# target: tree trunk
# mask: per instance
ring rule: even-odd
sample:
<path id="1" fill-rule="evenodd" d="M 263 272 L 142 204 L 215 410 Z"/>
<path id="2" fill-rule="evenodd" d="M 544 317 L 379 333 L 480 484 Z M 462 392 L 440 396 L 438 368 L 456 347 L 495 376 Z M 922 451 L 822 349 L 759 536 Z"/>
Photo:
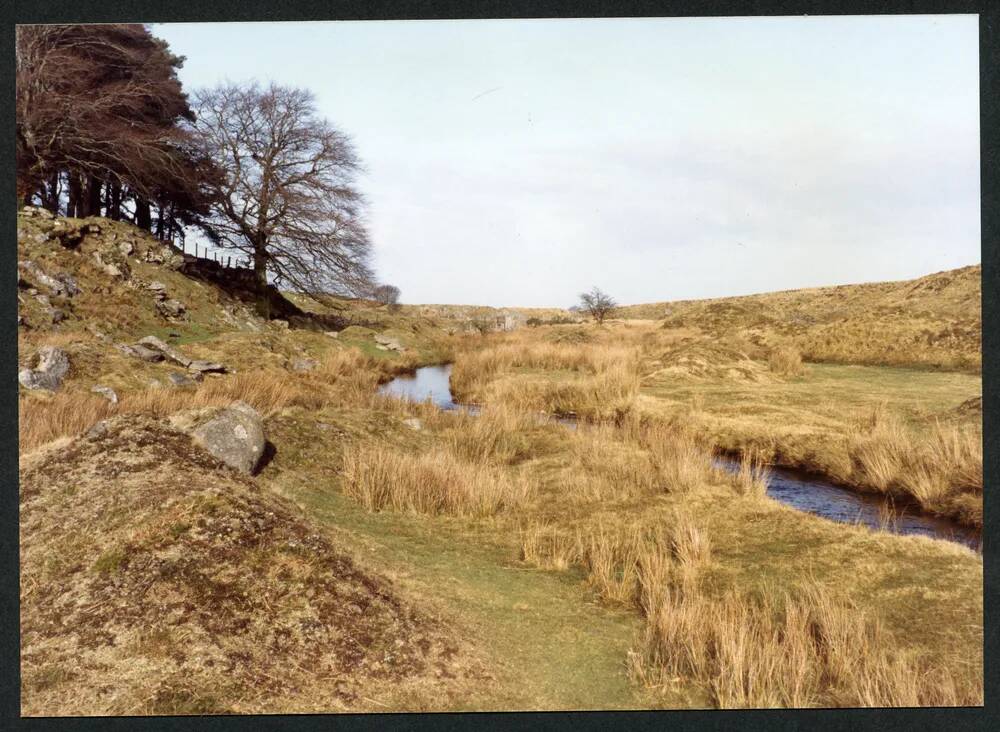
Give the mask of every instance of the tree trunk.
<path id="1" fill-rule="evenodd" d="M 158 240 L 163 241 L 164 239 L 164 212 L 162 204 L 157 207 L 157 217 L 155 231 L 155 235 Z"/>
<path id="2" fill-rule="evenodd" d="M 87 183 L 85 205 L 82 216 L 100 216 L 101 212 L 102 182 L 92 175 L 88 177 Z"/>
<path id="3" fill-rule="evenodd" d="M 137 195 L 136 200 L 135 225 L 149 232 L 152 226 L 150 205 L 148 200 L 142 198 Z"/>
<path id="4" fill-rule="evenodd" d="M 60 194 L 60 173 L 57 171 L 50 176 L 46 189 L 46 195 L 43 197 L 45 208 L 55 215 L 59 214 Z"/>
<path id="5" fill-rule="evenodd" d="M 253 260 L 254 277 L 257 293 L 257 310 L 262 317 L 270 319 L 270 301 L 267 295 L 267 271 L 266 266 L 267 260 L 266 251 L 263 245 L 256 244 Z"/>
<path id="6" fill-rule="evenodd" d="M 108 185 L 110 203 L 108 209 L 108 216 L 116 221 L 121 220 L 122 189 L 120 183 L 115 182 Z"/>
<path id="7" fill-rule="evenodd" d="M 83 194 L 82 185 L 78 174 L 71 172 L 68 175 L 68 194 L 67 217 L 79 217 L 82 210 L 82 200 Z"/>

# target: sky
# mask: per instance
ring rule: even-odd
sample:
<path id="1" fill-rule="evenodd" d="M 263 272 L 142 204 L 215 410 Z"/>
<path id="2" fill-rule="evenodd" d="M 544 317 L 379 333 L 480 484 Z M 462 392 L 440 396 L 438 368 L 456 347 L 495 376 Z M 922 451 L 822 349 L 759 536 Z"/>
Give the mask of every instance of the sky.
<path id="1" fill-rule="evenodd" d="M 978 17 L 973 15 L 918 16 L 156 24 L 151 30 L 187 59 L 179 74 L 186 90 L 253 79 L 312 90 L 321 114 L 352 138 L 366 169 L 357 183 L 369 202 L 367 216 L 378 277 L 401 288 L 403 302 L 566 307 L 595 284 L 624 304 L 735 295 L 804 287 L 911 278 L 980 261 Z"/>

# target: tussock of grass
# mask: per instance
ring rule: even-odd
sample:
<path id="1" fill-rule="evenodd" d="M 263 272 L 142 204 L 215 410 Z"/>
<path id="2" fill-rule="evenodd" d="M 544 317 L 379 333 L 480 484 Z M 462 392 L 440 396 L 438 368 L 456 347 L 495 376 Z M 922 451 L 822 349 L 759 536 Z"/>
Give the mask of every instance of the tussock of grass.
<path id="1" fill-rule="evenodd" d="M 665 585 L 662 573 L 644 568 L 642 577 L 643 605 L 648 608 L 645 632 L 638 649 L 629 656 L 632 675 L 649 686 L 667 688 L 680 680 L 698 683 L 718 708 L 747 708 L 845 706 L 884 707 L 981 704 L 982 683 L 971 674 L 961 679 L 927 670 L 921 662 L 901 652 L 880 624 L 857 609 L 834 602 L 832 596 L 815 585 L 779 598 L 732 591 L 719 598 L 711 598 L 688 583 L 682 588 Z"/>
<path id="2" fill-rule="evenodd" d="M 473 462 L 497 462 L 505 464 L 512 464 L 531 457 L 537 452 L 533 433 L 539 425 L 538 415 L 504 406 L 486 408 L 477 416 L 464 416 L 459 425 L 447 433 L 447 445 L 459 456 Z"/>
<path id="3" fill-rule="evenodd" d="M 344 491 L 372 511 L 388 510 L 434 515 L 485 516 L 516 507 L 524 500 L 530 490 L 529 482 L 491 470 L 484 466 L 462 460 L 446 450 L 438 449 L 418 455 L 403 452 L 386 445 L 363 445 L 347 452 L 344 463 Z"/>
<path id="4" fill-rule="evenodd" d="M 531 523 L 527 526 L 522 528 L 519 533 L 520 559 L 542 569 L 557 570 L 565 570 L 582 561 L 582 553 L 579 533 L 549 524 Z"/>
<path id="5" fill-rule="evenodd" d="M 642 442 L 649 452 L 653 469 L 657 476 L 657 482 L 664 491 L 688 491 L 708 481 L 711 475 L 710 457 L 708 452 L 698 444 L 692 436 L 683 432 L 663 426 L 656 426 L 646 431 L 642 438 Z"/>
<path id="6" fill-rule="evenodd" d="M 743 451 L 738 471 L 729 477 L 739 495 L 754 498 L 761 498 L 765 496 L 768 484 L 769 474 L 766 461 L 760 449 L 751 448 Z"/>
<path id="7" fill-rule="evenodd" d="M 586 483 L 586 478 L 595 478 L 603 480 L 613 492 L 622 497 L 632 497 L 656 490 L 657 477 L 648 453 L 637 446 L 631 445 L 621 440 L 616 429 L 605 425 L 597 426 L 581 426 L 571 439 L 570 446 L 573 456 L 580 468 L 581 483 Z"/>
<path id="8" fill-rule="evenodd" d="M 982 454 L 982 432 L 974 426 L 936 424 L 929 432 L 917 434 L 888 412 L 884 406 L 877 406 L 861 422 L 862 429 L 852 437 L 851 451 L 857 463 L 860 480 L 865 484 L 886 493 L 912 496 L 926 510 L 947 513 L 952 502 L 968 494 L 981 497 L 983 489 Z"/>
<path id="9" fill-rule="evenodd" d="M 770 370 L 780 375 L 787 376 L 796 376 L 802 374 L 804 369 L 800 352 L 793 346 L 786 345 L 774 349 L 771 353 L 768 359 Z"/>

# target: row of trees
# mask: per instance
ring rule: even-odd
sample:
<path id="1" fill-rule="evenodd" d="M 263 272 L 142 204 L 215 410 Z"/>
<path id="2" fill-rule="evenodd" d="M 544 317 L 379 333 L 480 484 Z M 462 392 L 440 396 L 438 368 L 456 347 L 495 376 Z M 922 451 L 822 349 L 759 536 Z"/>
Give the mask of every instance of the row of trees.
<path id="1" fill-rule="evenodd" d="M 75 216 L 105 215 L 116 220 L 126 218 L 164 238 L 172 238 L 179 227 L 208 212 L 209 184 L 216 170 L 196 144 L 187 125 L 196 119 L 175 74 L 183 61 L 140 25 L 123 25 L 66 25 L 20 26 L 17 30 L 16 57 L 16 154 L 18 195 L 26 202 L 36 202 L 54 212 Z"/>
<path id="2" fill-rule="evenodd" d="M 319 115 L 311 92 L 274 85 L 230 84 L 196 92 L 189 100 L 176 76 L 184 61 L 141 24 L 19 26 L 16 47 L 16 151 L 18 196 L 24 204 L 33 203 L 70 216 L 102 216 L 129 221 L 167 241 L 195 226 L 217 247 L 244 254 L 252 263 L 259 289 L 272 283 L 323 299 L 327 294 L 377 295 L 370 260 L 371 246 L 363 218 L 364 202 L 354 183 L 361 164 L 348 137 Z"/>

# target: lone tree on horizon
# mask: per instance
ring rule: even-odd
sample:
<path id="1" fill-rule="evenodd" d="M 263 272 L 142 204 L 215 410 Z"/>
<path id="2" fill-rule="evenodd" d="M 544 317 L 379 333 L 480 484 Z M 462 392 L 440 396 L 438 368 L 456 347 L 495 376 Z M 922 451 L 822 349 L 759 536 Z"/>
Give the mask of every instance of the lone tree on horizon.
<path id="1" fill-rule="evenodd" d="M 580 294 L 580 308 L 593 317 L 598 324 L 602 324 L 607 317 L 617 306 L 617 302 L 611 297 L 595 286 L 591 291 Z"/>
<path id="2" fill-rule="evenodd" d="M 313 95 L 310 91 L 271 84 L 263 88 L 256 84 L 229 84 L 197 92 L 194 98 L 195 131 L 203 148 L 223 171 L 205 231 L 215 245 L 235 250 L 250 257 L 258 290 L 262 295 L 269 284 L 288 287 L 322 302 L 329 295 L 359 295 L 371 291 L 370 244 L 362 219 L 363 199 L 353 183 L 360 164 L 349 138 L 317 113 Z"/>
<path id="3" fill-rule="evenodd" d="M 380 303 L 387 306 L 391 309 L 397 306 L 400 298 L 401 292 L 399 288 L 393 285 L 387 284 L 376 285 L 372 291 L 372 295 L 375 300 Z"/>

